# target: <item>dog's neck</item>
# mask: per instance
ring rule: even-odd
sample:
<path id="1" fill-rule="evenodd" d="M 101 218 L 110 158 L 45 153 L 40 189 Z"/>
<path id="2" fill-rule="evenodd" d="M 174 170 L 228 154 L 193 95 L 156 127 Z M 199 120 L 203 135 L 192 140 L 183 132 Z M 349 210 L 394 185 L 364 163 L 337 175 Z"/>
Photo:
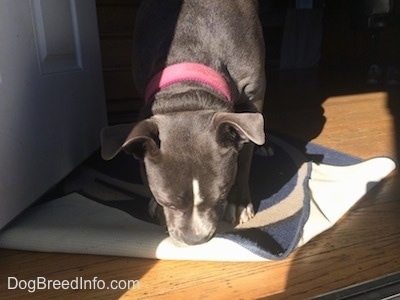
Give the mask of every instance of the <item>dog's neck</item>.
<path id="1" fill-rule="evenodd" d="M 209 67 L 198 63 L 184 62 L 168 66 L 154 76 L 149 83 L 146 89 L 145 96 L 145 103 L 148 104 L 154 99 L 155 94 L 161 90 L 174 84 L 186 82 L 192 82 L 199 83 L 208 87 L 222 96 L 223 96 L 226 101 L 231 102 L 231 94 L 229 86 L 221 74 Z"/>

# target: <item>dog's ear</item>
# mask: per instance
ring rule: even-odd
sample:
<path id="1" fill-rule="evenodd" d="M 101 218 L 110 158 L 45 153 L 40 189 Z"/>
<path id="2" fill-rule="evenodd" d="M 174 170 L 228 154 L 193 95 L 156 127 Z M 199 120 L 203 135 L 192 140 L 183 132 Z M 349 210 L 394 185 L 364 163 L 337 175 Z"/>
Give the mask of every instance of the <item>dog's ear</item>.
<path id="1" fill-rule="evenodd" d="M 217 130 L 217 142 L 224 146 L 229 146 L 235 143 L 239 148 L 242 144 L 250 141 L 258 145 L 261 145 L 265 143 L 264 123 L 264 119 L 261 113 L 231 113 L 221 112 L 214 115 L 213 123 Z"/>
<path id="2" fill-rule="evenodd" d="M 123 124 L 106 127 L 101 131 L 101 144 L 102 148 L 101 153 L 103 159 L 108 160 L 113 158 L 122 150 L 130 154 L 132 154 L 137 158 L 143 160 L 146 153 L 149 153 L 155 155 L 159 150 L 158 128 L 155 122 L 149 119 L 148 119 L 135 124 Z"/>

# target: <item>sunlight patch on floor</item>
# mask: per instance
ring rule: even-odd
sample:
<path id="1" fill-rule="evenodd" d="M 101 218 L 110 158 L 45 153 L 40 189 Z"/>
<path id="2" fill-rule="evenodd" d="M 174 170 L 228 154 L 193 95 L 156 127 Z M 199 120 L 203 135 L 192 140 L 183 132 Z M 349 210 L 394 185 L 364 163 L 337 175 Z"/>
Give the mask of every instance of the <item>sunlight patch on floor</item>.
<path id="1" fill-rule="evenodd" d="M 328 147 L 335 145 L 334 149 L 351 154 L 356 154 L 362 158 L 369 158 L 363 156 L 362 152 L 359 151 L 358 146 L 363 141 L 367 141 L 370 146 L 369 152 L 372 150 L 378 154 L 391 156 L 395 155 L 394 126 L 393 117 L 388 106 L 389 97 L 387 92 L 375 92 L 371 93 L 366 93 L 329 97 L 323 104 L 324 114 L 326 121 L 322 133 L 313 141 L 319 144 L 322 144 Z M 376 136 L 374 140 L 368 141 L 372 135 Z M 324 132 L 329 132 L 329 135 L 324 135 Z M 354 143 L 356 138 L 360 143 Z M 375 139 L 381 135 L 382 139 Z M 337 142 L 340 140 L 342 141 L 338 146 Z M 358 133 L 354 138 L 354 132 Z M 386 139 L 387 135 L 391 137 Z M 346 101 L 346 105 L 342 104 Z M 348 141 L 345 137 L 348 136 Z"/>

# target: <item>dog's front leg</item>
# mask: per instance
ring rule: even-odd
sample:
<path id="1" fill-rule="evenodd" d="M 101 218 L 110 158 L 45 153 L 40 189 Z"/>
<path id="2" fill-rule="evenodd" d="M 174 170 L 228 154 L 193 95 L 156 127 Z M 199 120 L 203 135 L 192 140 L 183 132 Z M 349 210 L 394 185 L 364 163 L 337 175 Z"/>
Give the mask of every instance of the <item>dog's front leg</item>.
<path id="1" fill-rule="evenodd" d="M 236 177 L 234 184 L 231 189 L 228 199 L 228 204 L 225 213 L 225 220 L 233 224 L 242 223 L 246 222 L 254 217 L 254 210 L 253 205 L 251 201 L 251 197 L 249 183 L 249 177 L 252 158 L 253 154 L 254 144 L 250 143 L 246 143 L 242 148 L 238 158 L 238 169 Z"/>
<path id="2" fill-rule="evenodd" d="M 148 212 L 151 218 L 158 222 L 160 226 L 166 226 L 166 222 L 165 217 L 163 210 L 163 207 L 159 205 L 153 197 L 152 197 L 148 205 Z"/>

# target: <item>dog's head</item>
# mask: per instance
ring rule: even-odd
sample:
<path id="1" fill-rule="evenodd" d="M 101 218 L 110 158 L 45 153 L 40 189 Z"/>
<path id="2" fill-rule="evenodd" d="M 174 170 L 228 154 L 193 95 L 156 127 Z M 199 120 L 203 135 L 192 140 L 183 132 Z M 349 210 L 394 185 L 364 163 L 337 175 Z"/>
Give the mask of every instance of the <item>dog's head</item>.
<path id="1" fill-rule="evenodd" d="M 174 240 L 188 245 L 204 243 L 212 237 L 225 210 L 228 194 L 235 180 L 237 168 L 237 156 L 243 144 L 250 141 L 260 145 L 264 143 L 265 138 L 263 116 L 258 113 L 234 113 L 205 111 L 203 112 L 183 112 L 157 115 L 133 125 L 120 125 L 104 128 L 102 132 L 102 155 L 104 159 L 112 159 L 119 151 L 123 150 L 144 162 L 147 179 L 150 189 L 155 199 L 163 208 L 169 233 Z"/>

